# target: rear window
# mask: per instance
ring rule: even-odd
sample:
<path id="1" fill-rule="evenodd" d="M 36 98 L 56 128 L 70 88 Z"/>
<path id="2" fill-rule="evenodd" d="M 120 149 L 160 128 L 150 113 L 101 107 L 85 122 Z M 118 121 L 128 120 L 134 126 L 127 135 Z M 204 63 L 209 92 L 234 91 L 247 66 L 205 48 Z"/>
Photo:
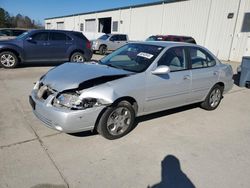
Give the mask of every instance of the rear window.
<path id="1" fill-rule="evenodd" d="M 82 33 L 78 32 L 73 32 L 73 35 L 77 37 L 78 38 L 85 40 L 88 40 Z"/>
<path id="2" fill-rule="evenodd" d="M 119 35 L 119 40 L 122 41 L 127 41 L 127 36 L 125 35 Z"/>

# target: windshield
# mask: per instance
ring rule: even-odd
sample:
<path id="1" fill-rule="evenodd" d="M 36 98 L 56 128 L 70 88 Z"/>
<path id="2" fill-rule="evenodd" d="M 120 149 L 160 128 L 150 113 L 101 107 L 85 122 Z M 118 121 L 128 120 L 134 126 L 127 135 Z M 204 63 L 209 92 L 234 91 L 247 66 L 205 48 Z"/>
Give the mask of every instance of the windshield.
<path id="1" fill-rule="evenodd" d="M 109 38 L 109 35 L 102 35 L 102 36 L 97 39 L 106 40 Z"/>
<path id="2" fill-rule="evenodd" d="M 20 35 L 15 38 L 20 39 L 24 37 L 29 33 L 27 32 L 25 32 Z"/>
<path id="3" fill-rule="evenodd" d="M 142 72 L 146 70 L 156 58 L 160 53 L 163 49 L 164 47 L 154 45 L 144 44 L 140 44 L 132 43 L 124 46 L 115 51 L 102 59 L 101 58 L 100 64 L 102 64 L 120 69 L 122 69 L 133 72 Z"/>

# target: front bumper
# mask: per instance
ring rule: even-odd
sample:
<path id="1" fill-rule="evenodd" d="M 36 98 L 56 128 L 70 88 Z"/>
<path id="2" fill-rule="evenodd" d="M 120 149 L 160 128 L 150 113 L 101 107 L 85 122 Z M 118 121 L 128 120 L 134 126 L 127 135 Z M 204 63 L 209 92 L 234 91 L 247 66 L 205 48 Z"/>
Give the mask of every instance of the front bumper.
<path id="1" fill-rule="evenodd" d="M 62 132 L 69 133 L 73 133 L 85 131 L 89 130 L 93 130 L 99 114 L 104 108 L 104 106 L 96 107 L 83 110 L 73 110 L 63 109 L 52 106 L 52 102 L 55 96 L 51 95 L 45 100 L 41 100 L 36 97 L 36 90 L 33 90 L 30 97 L 30 102 L 33 109 L 33 112 L 39 120 L 40 120 L 48 127 Z"/>

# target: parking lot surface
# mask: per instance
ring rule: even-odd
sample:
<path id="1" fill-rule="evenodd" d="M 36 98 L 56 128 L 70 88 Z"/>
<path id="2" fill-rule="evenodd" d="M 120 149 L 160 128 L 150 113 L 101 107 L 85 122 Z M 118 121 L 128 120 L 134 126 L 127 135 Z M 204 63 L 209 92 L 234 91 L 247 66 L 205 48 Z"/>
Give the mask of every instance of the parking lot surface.
<path id="1" fill-rule="evenodd" d="M 250 90 L 236 86 L 225 96 L 220 105 L 215 111 L 205 111 L 194 105 L 166 111 L 138 118 L 138 124 L 132 132 L 121 139 L 110 141 L 98 135 L 88 132 L 71 135 L 57 132 L 46 127 L 38 120 L 34 116 L 28 101 L 28 97 L 34 82 L 55 65 L 33 66 L 25 66 L 12 70 L 0 69 L 0 188 L 68 188 L 88 188 L 92 187 L 119 188 L 173 187 L 227 188 L 234 187 L 248 188 L 250 184 L 250 114 Z M 237 63 L 231 63 L 236 71 Z M 94 56 L 98 60 L 101 56 Z"/>

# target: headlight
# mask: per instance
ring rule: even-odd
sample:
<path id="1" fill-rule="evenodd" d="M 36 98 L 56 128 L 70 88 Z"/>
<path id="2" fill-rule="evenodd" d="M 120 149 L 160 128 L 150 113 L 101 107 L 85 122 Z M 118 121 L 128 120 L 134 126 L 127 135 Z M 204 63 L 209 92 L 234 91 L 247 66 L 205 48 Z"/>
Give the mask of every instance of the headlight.
<path id="1" fill-rule="evenodd" d="M 69 108 L 73 110 L 82 110 L 88 108 L 90 108 L 96 106 L 100 106 L 101 104 L 98 99 L 92 98 L 87 98 L 81 99 L 79 98 L 79 94 L 75 93 L 62 93 L 64 94 L 60 94 L 56 99 L 55 97 L 53 105 L 59 107 L 64 107 Z"/>

